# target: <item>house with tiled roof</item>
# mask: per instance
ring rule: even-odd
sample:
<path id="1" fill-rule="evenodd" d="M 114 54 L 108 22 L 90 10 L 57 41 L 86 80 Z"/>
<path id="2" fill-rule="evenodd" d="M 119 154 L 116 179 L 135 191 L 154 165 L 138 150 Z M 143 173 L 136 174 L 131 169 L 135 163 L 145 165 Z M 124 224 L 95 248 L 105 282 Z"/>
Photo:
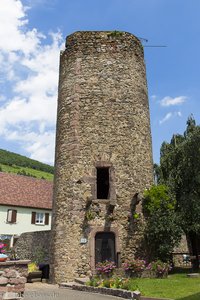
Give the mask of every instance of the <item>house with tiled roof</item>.
<path id="1" fill-rule="evenodd" d="M 24 232 L 41 231 L 46 230 L 50 230 L 51 226 L 52 197 L 53 183 L 50 181 L 19 175 L 1 172 L 0 173 L 0 235 L 6 235 L 10 236 L 15 235 L 19 235 Z"/>

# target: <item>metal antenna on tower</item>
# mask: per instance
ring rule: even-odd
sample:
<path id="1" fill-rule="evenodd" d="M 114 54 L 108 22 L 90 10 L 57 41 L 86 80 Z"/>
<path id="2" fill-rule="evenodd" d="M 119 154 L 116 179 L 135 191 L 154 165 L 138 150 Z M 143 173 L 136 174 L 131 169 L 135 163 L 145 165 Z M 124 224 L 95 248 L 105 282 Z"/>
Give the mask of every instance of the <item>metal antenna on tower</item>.
<path id="1" fill-rule="evenodd" d="M 160 48 L 164 48 L 168 46 L 165 45 L 144 45 L 143 43 L 148 43 L 148 39 L 144 38 L 138 37 L 141 42 L 142 42 L 143 47 L 147 47 Z"/>

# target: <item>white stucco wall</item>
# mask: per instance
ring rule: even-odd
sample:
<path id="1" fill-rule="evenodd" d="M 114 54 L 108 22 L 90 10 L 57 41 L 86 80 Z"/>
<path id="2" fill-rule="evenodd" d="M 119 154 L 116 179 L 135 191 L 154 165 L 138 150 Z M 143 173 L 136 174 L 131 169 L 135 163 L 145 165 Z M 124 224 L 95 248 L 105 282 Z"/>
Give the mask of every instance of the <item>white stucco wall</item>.
<path id="1" fill-rule="evenodd" d="M 40 231 L 45 230 L 50 230 L 51 228 L 51 211 L 49 210 L 38 209 L 32 208 L 27 208 L 10 206 L 6 206 L 0 205 L 0 234 L 7 235 L 19 235 L 24 232 Z M 49 225 L 33 224 L 31 224 L 32 212 L 50 213 L 49 214 Z M 18 210 L 17 211 L 17 216 L 16 223 L 12 224 L 11 223 L 7 223 L 7 213 L 8 209 Z"/>

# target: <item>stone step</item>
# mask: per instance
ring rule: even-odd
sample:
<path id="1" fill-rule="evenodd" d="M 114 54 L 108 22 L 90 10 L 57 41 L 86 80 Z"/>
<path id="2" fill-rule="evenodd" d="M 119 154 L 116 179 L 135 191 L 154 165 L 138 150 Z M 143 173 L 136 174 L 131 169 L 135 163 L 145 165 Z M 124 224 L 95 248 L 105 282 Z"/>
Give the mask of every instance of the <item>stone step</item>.
<path id="1" fill-rule="evenodd" d="M 88 282 L 90 280 L 89 277 L 86 277 L 82 278 L 75 278 L 74 281 L 79 284 L 83 285 L 87 284 L 85 283 Z"/>
<path id="2" fill-rule="evenodd" d="M 186 275 L 188 276 L 186 277 L 192 278 L 196 278 L 200 277 L 200 274 L 198 273 L 191 273 Z"/>
<path id="3" fill-rule="evenodd" d="M 62 288 L 71 288 L 75 286 L 79 286 L 82 284 L 78 284 L 78 283 L 74 281 L 75 282 L 64 282 L 59 284 L 59 287 Z"/>

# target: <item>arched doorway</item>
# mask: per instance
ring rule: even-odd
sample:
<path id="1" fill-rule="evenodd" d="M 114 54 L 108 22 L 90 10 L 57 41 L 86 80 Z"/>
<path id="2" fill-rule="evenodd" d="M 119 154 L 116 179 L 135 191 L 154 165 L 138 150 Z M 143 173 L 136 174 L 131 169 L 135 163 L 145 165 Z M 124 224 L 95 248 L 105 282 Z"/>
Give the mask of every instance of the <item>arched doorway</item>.
<path id="1" fill-rule="evenodd" d="M 95 236 L 95 265 L 100 262 L 102 262 L 106 260 L 115 262 L 116 264 L 116 251 L 115 238 L 115 234 L 112 232 L 97 232 Z"/>

